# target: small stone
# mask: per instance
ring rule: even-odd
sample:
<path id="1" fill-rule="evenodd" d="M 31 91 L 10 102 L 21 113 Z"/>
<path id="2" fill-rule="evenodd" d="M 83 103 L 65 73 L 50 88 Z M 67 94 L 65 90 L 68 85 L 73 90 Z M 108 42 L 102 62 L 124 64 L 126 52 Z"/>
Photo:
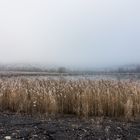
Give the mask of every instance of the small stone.
<path id="1" fill-rule="evenodd" d="M 85 129 L 82 130 L 86 133 L 88 131 Z"/>
<path id="2" fill-rule="evenodd" d="M 12 133 L 12 136 L 16 136 L 17 134 L 16 133 Z"/>
<path id="3" fill-rule="evenodd" d="M 117 127 L 118 130 L 122 130 L 121 127 Z"/>
<path id="4" fill-rule="evenodd" d="M 11 136 L 5 136 L 5 139 L 7 140 L 11 140 Z"/>
<path id="5" fill-rule="evenodd" d="M 37 135 L 33 135 L 34 138 L 39 136 Z"/>
<path id="6" fill-rule="evenodd" d="M 110 129 L 110 126 L 106 126 L 105 131 L 107 133 L 109 133 Z"/>
<path id="7" fill-rule="evenodd" d="M 116 140 L 121 140 L 121 138 L 117 138 Z"/>

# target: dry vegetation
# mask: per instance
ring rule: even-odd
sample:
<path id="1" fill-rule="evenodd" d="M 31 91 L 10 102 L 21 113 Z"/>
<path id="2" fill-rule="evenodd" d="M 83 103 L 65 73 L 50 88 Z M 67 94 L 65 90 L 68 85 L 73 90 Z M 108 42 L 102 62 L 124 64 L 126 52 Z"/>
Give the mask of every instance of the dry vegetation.
<path id="1" fill-rule="evenodd" d="M 125 117 L 127 118 L 132 117 L 136 117 L 140 115 L 140 81 L 124 81 L 102 80 L 98 80 L 100 81 L 94 80 L 95 81 L 89 80 L 74 80 L 76 81 L 60 79 L 58 80 L 46 79 L 48 80 L 40 79 L 16 78 L 7 78 L 5 79 L 0 79 L 0 107 L 1 111 L 5 111 L 16 112 L 31 114 L 74 114 L 78 116 L 100 116 L 121 117 Z"/>

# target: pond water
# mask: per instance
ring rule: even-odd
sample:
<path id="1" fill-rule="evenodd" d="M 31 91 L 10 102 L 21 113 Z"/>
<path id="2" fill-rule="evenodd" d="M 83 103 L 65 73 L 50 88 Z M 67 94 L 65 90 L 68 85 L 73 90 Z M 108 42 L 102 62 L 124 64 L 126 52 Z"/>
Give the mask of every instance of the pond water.
<path id="1" fill-rule="evenodd" d="M 37 78 L 45 79 L 49 79 L 47 78 L 52 79 L 63 79 L 61 78 L 68 80 L 77 80 L 82 79 L 97 80 L 140 80 L 140 74 L 103 74 L 97 75 L 97 74 L 95 75 L 82 75 L 66 76 L 40 76 Z"/>
<path id="2" fill-rule="evenodd" d="M 3 72 L 5 73 L 0 73 L 0 77 L 7 78 L 18 78 L 20 77 L 25 78 L 29 78 L 33 79 L 37 78 L 42 79 L 63 79 L 61 78 L 68 80 L 77 80 L 82 79 L 99 80 L 140 80 L 140 73 L 134 74 L 136 73 L 109 73 L 103 74 L 105 73 L 96 74 L 98 73 L 91 75 L 73 75 L 65 74 L 61 74 L 55 73 L 57 74 L 45 73 L 35 73 L 29 72 L 31 73 L 27 72 L 29 73 L 25 72 L 27 73 L 23 72 L 25 73 L 21 72 L 22 73 L 16 72 L 9 73 Z"/>

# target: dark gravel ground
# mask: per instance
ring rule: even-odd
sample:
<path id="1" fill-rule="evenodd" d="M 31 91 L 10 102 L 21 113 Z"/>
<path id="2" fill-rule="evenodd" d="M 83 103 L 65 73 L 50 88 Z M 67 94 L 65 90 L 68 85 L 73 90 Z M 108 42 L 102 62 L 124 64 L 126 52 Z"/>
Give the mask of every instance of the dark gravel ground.
<path id="1" fill-rule="evenodd" d="M 140 140 L 140 121 L 131 121 L 127 122 L 120 120 L 100 118 L 80 119 L 73 116 L 58 117 L 54 117 L 46 119 L 41 118 L 43 119 L 36 118 L 29 116 L 20 115 L 4 113 L 0 113 L 0 140 L 8 139 L 17 140 L 15 139 L 22 140 L 74 140 Z"/>

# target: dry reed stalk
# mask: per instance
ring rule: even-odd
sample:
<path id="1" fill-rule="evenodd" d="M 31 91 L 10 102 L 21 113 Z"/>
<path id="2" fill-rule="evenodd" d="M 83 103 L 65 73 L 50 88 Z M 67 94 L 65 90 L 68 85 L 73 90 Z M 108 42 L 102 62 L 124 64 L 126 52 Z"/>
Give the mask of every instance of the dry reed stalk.
<path id="1" fill-rule="evenodd" d="M 134 117 L 140 115 L 140 81 L 124 81 L 102 80 L 98 80 L 100 81 L 94 80 L 95 81 L 84 79 L 86 80 L 73 80 L 75 81 L 60 79 L 56 80 L 46 79 L 47 80 L 41 79 L 17 78 L 10 79 L 0 79 L 0 107 L 1 111 L 7 111 L 24 113 L 31 114 L 75 114 L 79 116 L 86 116 L 84 117 L 93 116 L 97 116 L 124 117 L 129 118 Z"/>

